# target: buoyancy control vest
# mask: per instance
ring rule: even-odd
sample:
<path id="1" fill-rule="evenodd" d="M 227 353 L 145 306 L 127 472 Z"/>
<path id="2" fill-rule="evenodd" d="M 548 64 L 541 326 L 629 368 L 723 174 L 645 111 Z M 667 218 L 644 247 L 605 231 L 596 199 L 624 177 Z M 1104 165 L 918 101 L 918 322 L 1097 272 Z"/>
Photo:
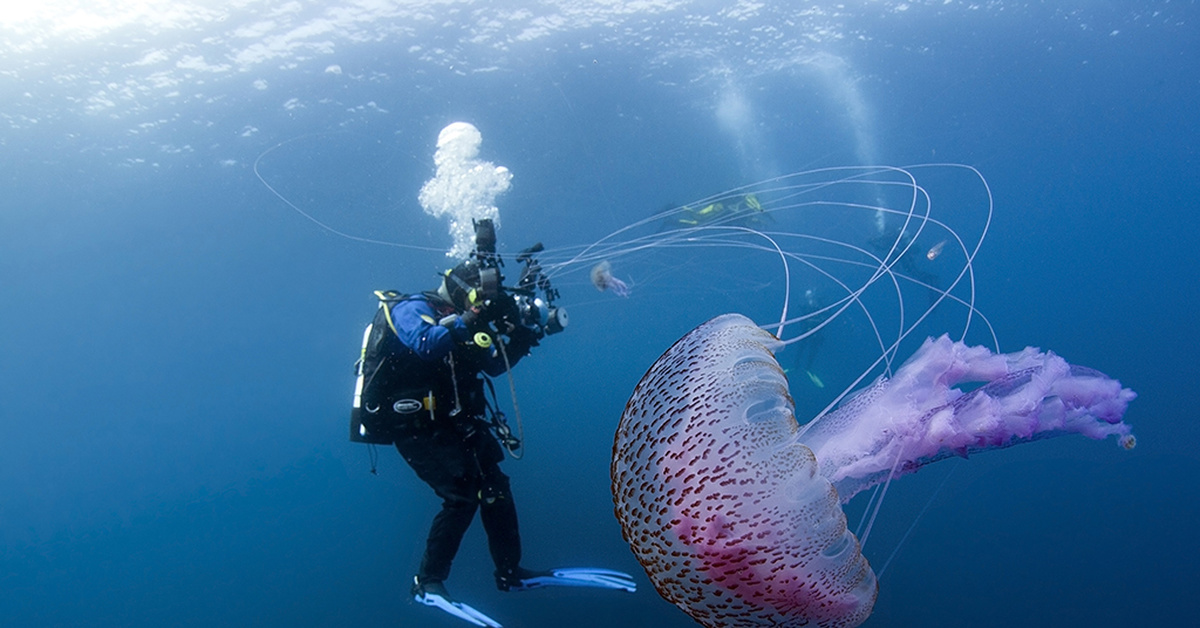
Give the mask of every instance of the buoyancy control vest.
<path id="1" fill-rule="evenodd" d="M 447 307 L 436 294 L 407 295 L 394 291 L 375 291 L 380 303 L 374 318 L 364 331 L 362 352 L 356 366 L 356 382 L 350 420 L 350 441 L 377 444 L 393 444 L 398 430 L 434 425 L 437 421 L 446 421 L 463 409 L 472 414 L 482 411 L 477 405 L 483 403 L 482 383 L 478 378 L 479 370 L 470 354 L 457 349 L 441 359 L 429 361 L 423 359 L 400 341 L 391 317 L 392 309 L 399 302 L 412 299 L 426 300 L 436 310 Z"/>

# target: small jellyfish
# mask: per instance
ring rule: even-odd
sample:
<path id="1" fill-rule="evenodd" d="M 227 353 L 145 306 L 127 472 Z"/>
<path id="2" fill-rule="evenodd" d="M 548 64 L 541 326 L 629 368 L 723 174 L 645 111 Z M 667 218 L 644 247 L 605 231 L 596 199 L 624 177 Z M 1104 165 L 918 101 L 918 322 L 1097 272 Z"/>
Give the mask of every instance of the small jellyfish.
<path id="1" fill-rule="evenodd" d="M 610 290 L 619 297 L 629 297 L 629 288 L 626 283 L 612 275 L 611 270 L 611 266 L 608 261 L 602 261 L 591 269 L 590 274 L 590 278 L 593 285 L 601 292 Z"/>
<path id="2" fill-rule="evenodd" d="M 943 249 L 946 244 L 946 240 L 942 240 L 929 249 L 926 255 L 927 259 L 931 261 L 935 260 L 941 253 Z"/>

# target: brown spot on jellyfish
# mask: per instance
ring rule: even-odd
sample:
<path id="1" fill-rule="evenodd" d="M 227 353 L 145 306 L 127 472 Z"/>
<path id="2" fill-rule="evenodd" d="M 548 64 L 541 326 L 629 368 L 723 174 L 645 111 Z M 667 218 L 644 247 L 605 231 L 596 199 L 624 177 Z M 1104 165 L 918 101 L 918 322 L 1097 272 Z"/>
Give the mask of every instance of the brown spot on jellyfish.
<path id="1" fill-rule="evenodd" d="M 611 265 L 606 259 L 596 264 L 590 271 L 590 280 L 597 290 L 602 291 L 610 290 L 619 297 L 628 297 L 630 293 L 628 285 L 611 274 Z"/>

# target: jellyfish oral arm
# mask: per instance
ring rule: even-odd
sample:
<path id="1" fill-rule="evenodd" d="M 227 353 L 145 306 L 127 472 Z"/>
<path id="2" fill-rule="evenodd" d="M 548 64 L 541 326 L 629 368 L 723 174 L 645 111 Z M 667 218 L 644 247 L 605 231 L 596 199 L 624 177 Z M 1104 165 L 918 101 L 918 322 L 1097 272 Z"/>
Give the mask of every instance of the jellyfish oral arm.
<path id="1" fill-rule="evenodd" d="M 1136 443 L 1122 415 L 1137 394 L 1095 370 L 1070 365 L 1058 355 L 1029 348 L 1013 354 L 994 354 L 984 347 L 970 347 L 943 337 L 927 341 L 890 379 L 880 379 L 807 428 L 801 439 L 820 460 L 820 473 L 836 487 L 843 503 L 857 493 L 889 478 L 913 472 L 929 463 L 955 455 L 965 457 L 973 453 L 1073 433 L 1100 440 L 1113 434 L 1123 448 L 1130 449 Z M 983 384 L 967 392 L 958 386 Z"/>
<path id="2" fill-rule="evenodd" d="M 608 288 L 616 295 L 620 297 L 627 298 L 630 294 L 630 290 L 627 284 L 619 278 L 613 277 L 609 277 Z"/>

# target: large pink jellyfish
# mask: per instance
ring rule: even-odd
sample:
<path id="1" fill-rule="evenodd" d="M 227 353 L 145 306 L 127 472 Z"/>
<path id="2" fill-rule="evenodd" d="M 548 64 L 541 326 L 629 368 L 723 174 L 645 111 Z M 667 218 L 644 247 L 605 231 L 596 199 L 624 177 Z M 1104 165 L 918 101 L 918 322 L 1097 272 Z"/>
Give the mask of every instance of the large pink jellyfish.
<path id="1" fill-rule="evenodd" d="M 630 293 L 628 285 L 623 281 L 612 275 L 610 262 L 604 260 L 595 265 L 590 272 L 590 278 L 593 285 L 600 291 L 610 290 L 619 297 L 628 297 Z"/>
<path id="2" fill-rule="evenodd" d="M 657 360 L 634 389 L 616 433 L 611 472 L 615 510 L 625 537 L 659 593 L 703 625 L 713 628 L 764 626 L 858 626 L 871 614 L 878 584 L 839 505 L 864 488 L 951 455 L 961 455 L 1073 432 L 1100 439 L 1113 434 L 1126 449 L 1135 443 L 1122 416 L 1134 393 L 1096 371 L 1069 365 L 1059 357 L 1032 349 L 1005 355 L 942 338 L 929 340 L 891 378 L 881 378 L 837 409 L 803 428 L 797 423 L 785 375 L 772 354 L 783 343 L 742 315 L 727 314 L 708 321 L 679 340 Z M 985 384 L 967 393 L 955 386 L 973 382 Z"/>

